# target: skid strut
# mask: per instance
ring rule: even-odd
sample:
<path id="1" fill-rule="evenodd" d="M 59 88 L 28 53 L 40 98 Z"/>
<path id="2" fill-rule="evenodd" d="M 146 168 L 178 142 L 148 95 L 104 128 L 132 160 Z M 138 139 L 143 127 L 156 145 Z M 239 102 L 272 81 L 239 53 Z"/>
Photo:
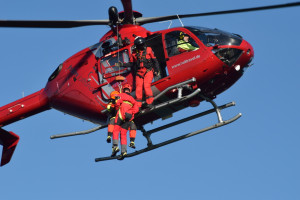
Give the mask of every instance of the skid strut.
<path id="1" fill-rule="evenodd" d="M 175 85 L 169 87 L 164 90 L 156 96 L 154 97 L 154 101 L 155 101 L 161 97 L 167 92 L 171 90 L 176 88 L 178 91 L 177 98 L 171 100 L 155 105 L 150 109 L 145 109 L 141 111 L 137 117 L 143 116 L 143 115 L 158 109 L 169 106 L 173 104 L 182 102 L 190 99 L 194 97 L 200 93 L 202 91 L 198 88 L 191 93 L 191 94 L 184 96 L 182 95 L 182 91 L 184 87 L 188 87 L 188 85 L 196 81 L 196 79 L 194 78 L 188 80 Z"/>
<path id="2" fill-rule="evenodd" d="M 69 133 L 68 133 L 53 135 L 49 138 L 51 139 L 55 139 L 59 138 L 72 136 L 83 135 L 91 133 L 96 131 L 107 127 L 107 125 L 103 125 L 98 126 L 94 128 L 88 130 L 80 131 Z"/>
<path id="3" fill-rule="evenodd" d="M 220 111 L 223 109 L 230 107 L 235 105 L 235 103 L 233 102 L 226 104 L 223 105 L 218 107 L 213 100 L 207 98 L 203 96 L 204 99 L 212 104 L 214 108 L 194 115 L 168 124 L 151 130 L 147 132 L 142 126 L 141 131 L 143 132 L 143 136 L 145 136 L 148 142 L 147 147 L 143 149 L 127 154 L 126 157 L 131 157 L 150 151 L 169 144 L 188 138 L 202 133 L 222 126 L 226 125 L 235 121 L 241 117 L 241 113 L 238 114 L 232 118 L 228 120 L 223 121 Z M 213 113 L 213 112 L 217 112 L 218 120 L 219 122 L 213 125 L 184 135 L 162 142 L 158 144 L 152 144 L 151 137 L 150 139 L 151 134 L 170 127 L 189 121 L 193 119 L 201 117 L 208 114 Z M 116 157 L 105 157 L 97 158 L 96 157 L 95 162 L 110 160 L 119 158 L 119 156 Z"/>

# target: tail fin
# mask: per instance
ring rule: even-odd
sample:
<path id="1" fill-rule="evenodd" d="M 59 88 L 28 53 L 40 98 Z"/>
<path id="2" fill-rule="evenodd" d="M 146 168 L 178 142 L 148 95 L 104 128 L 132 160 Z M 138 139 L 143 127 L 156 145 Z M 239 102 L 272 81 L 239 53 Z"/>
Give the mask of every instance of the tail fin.
<path id="1" fill-rule="evenodd" d="M 1 128 L 0 129 L 0 144 L 4 145 L 3 146 L 3 148 L 1 162 L 0 166 L 2 166 L 6 164 L 10 161 L 16 147 L 19 141 L 19 136 L 14 133 L 10 131 L 9 132 Z"/>
<path id="2" fill-rule="evenodd" d="M 44 89 L 27 96 L 20 99 L 4 106 L 0 107 L 0 127 L 4 126 L 23 119 L 46 110 L 50 108 L 48 99 Z M 1 161 L 0 166 L 2 166 L 6 164 L 10 161 L 16 147 L 19 141 L 19 136 L 12 132 L 4 130 L 5 129 L 0 128 L 0 142 L 3 146 L 2 157 Z"/>

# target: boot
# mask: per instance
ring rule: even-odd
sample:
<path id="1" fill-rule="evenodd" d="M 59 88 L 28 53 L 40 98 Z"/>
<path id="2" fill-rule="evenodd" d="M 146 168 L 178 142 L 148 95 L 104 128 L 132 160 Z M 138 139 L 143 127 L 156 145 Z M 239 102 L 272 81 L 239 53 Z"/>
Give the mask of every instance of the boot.
<path id="1" fill-rule="evenodd" d="M 113 146 L 112 148 L 112 152 L 111 157 L 115 157 L 116 155 L 120 150 L 118 146 Z"/>
<path id="2" fill-rule="evenodd" d="M 134 149 L 136 148 L 135 143 L 134 141 L 131 141 L 129 145 L 129 147 L 130 147 Z"/>
<path id="3" fill-rule="evenodd" d="M 120 156 L 116 159 L 121 160 L 122 160 L 127 156 L 127 152 L 122 152 Z"/>
<path id="4" fill-rule="evenodd" d="M 111 137 L 112 136 L 108 135 L 106 141 L 108 142 L 106 143 L 111 143 Z"/>

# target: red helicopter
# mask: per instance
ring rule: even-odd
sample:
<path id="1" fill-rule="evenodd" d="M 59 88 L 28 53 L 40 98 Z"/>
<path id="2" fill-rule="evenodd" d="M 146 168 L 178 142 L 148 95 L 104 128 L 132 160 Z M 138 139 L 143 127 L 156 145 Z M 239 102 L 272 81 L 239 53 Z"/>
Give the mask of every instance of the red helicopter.
<path id="1" fill-rule="evenodd" d="M 260 7 L 195 14 L 165 16 L 161 17 L 142 17 L 141 13 L 133 10 L 131 0 L 122 0 L 124 11 L 120 12 L 114 7 L 109 7 L 109 20 L 73 21 L 36 21 L 14 20 L 0 20 L 0 27 L 47 28 L 68 28 L 92 25 L 109 25 L 111 29 L 102 37 L 98 43 L 80 51 L 59 65 L 55 71 L 51 74 L 45 87 L 39 91 L 4 106 L 0 108 L 0 143 L 3 147 L 1 167 L 10 161 L 20 137 L 13 132 L 4 130 L 4 126 L 52 108 L 84 120 L 100 125 L 90 130 L 51 136 L 51 139 L 77 135 L 87 134 L 98 130 L 107 127 L 107 120 L 106 107 L 111 92 L 120 89 L 125 82 L 134 85 L 134 70 L 129 68 L 116 66 L 119 62 L 128 63 L 130 55 L 135 49 L 134 40 L 137 36 L 144 37 L 146 41 L 146 45 L 151 47 L 159 64 L 160 75 L 156 77 L 151 86 L 155 97 L 153 108 L 142 110 L 135 118 L 135 122 L 147 140 L 148 144 L 146 148 L 127 154 L 128 158 L 207 131 L 216 128 L 229 124 L 241 117 L 240 113 L 228 120 L 222 120 L 221 110 L 236 104 L 233 102 L 218 106 L 213 100 L 216 96 L 229 88 L 243 75 L 245 70 L 249 67 L 254 56 L 253 48 L 242 36 L 217 29 L 212 29 L 195 26 L 186 26 L 152 32 L 142 27 L 144 24 L 168 20 L 192 17 L 214 15 L 299 6 L 300 2 Z M 208 114 L 216 112 L 218 122 L 212 126 L 174 138 L 158 144 L 153 144 L 151 140 L 151 134 Z M 143 126 L 158 119 L 170 117 L 173 113 L 189 107 L 194 107 L 199 105 L 201 101 L 206 101 L 212 104 L 212 109 L 197 114 L 151 130 L 145 130 Z M 196 49 L 188 52 L 181 52 L 178 48 L 178 40 L 182 34 L 189 36 L 189 41 Z M 119 157 L 101 157 L 94 160 L 101 161 L 115 159 Z M 123 83 L 117 78 L 121 76 L 125 77 Z"/>

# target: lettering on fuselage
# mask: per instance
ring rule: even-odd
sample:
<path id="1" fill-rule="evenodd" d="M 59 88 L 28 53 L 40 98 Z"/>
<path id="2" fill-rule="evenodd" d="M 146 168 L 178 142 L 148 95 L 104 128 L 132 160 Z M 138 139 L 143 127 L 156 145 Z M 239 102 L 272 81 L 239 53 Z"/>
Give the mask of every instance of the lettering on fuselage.
<path id="1" fill-rule="evenodd" d="M 200 58 L 200 55 L 197 55 L 189 59 L 187 59 L 183 61 L 172 66 L 171 68 L 174 69 L 181 66 L 182 65 L 186 64 Z"/>

